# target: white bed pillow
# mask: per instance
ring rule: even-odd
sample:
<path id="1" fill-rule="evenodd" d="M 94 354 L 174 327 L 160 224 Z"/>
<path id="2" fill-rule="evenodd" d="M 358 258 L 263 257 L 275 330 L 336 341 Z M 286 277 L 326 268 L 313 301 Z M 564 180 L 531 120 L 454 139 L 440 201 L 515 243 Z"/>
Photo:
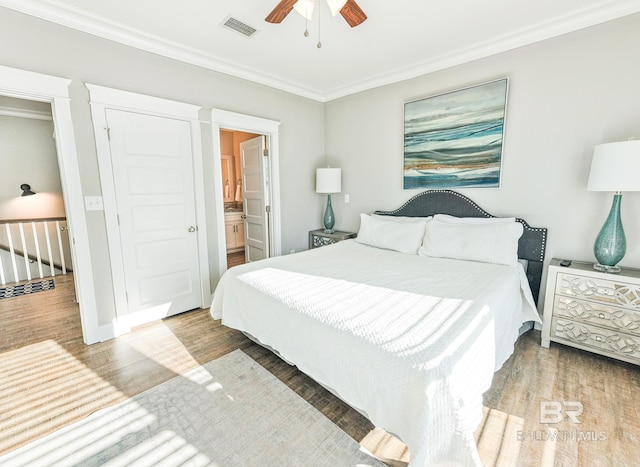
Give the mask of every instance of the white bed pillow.
<path id="1" fill-rule="evenodd" d="M 448 223 L 438 221 L 434 218 L 426 227 L 423 243 L 418 252 L 419 255 L 434 257 L 448 258 L 508 265 L 515 266 L 518 262 L 518 241 L 523 233 L 523 226 L 520 222 L 496 223 Z"/>
<path id="2" fill-rule="evenodd" d="M 360 215 L 361 221 L 359 230 L 355 241 L 359 243 L 379 248 L 393 250 L 404 253 L 411 254 L 416 254 L 422 243 L 425 232 L 426 222 L 422 221 L 418 222 L 401 222 L 385 219 L 380 216 L 371 216 L 364 213 Z"/>
<path id="3" fill-rule="evenodd" d="M 488 218 L 482 217 L 458 217 L 445 214 L 436 214 L 433 218 L 434 220 L 447 223 L 464 224 L 498 224 L 511 223 L 516 221 L 514 217 L 492 217 Z"/>
<path id="4" fill-rule="evenodd" d="M 385 215 L 372 213 L 370 216 L 385 220 L 396 222 L 427 222 L 433 219 L 433 216 L 423 217 L 396 216 L 389 215 Z"/>

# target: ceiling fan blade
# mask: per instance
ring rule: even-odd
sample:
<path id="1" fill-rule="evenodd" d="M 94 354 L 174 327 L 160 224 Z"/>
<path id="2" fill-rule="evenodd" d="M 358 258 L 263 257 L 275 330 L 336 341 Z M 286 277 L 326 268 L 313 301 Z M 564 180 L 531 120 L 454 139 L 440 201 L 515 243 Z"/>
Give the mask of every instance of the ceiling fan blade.
<path id="1" fill-rule="evenodd" d="M 356 2 L 355 0 L 348 0 L 344 7 L 339 11 L 343 17 L 351 27 L 355 27 L 362 23 L 367 19 L 367 15 L 363 11 Z"/>
<path id="2" fill-rule="evenodd" d="M 265 21 L 272 23 L 281 23 L 288 14 L 293 10 L 293 6 L 298 0 L 281 0 L 277 6 L 273 9 L 265 19 Z"/>

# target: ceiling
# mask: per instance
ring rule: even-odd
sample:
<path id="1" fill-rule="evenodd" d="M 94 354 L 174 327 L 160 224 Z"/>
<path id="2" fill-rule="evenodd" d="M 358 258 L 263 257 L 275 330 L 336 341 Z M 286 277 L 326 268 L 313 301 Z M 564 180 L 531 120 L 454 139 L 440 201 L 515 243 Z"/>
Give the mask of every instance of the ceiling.
<path id="1" fill-rule="evenodd" d="M 270 24 L 263 20 L 280 0 L 108 0 L 0 0 L 0 5 L 99 36 L 196 65 L 253 81 L 323 102 L 364 90 L 410 78 L 508 50 L 640 11 L 640 0 L 391 0 L 356 0 L 369 18 L 359 26 L 351 29 L 341 16 L 332 17 L 324 0 L 318 0 L 314 19 L 308 25 L 309 37 L 304 37 L 305 19 L 293 10 L 280 24 Z M 259 31 L 249 38 L 221 25 L 229 15 Z M 318 49 L 318 10 L 322 47 Z"/>

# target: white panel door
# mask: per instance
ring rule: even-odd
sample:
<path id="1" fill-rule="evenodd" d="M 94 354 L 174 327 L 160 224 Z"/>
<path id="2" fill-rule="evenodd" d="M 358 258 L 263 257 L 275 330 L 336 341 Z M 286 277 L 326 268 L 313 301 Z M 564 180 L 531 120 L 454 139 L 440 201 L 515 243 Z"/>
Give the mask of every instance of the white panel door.
<path id="1" fill-rule="evenodd" d="M 188 121 L 108 109 L 106 115 L 109 131 L 111 153 L 128 308 L 127 322 L 132 326 L 165 317 L 201 306 L 193 170 L 193 155 L 190 125 Z"/>
<path id="2" fill-rule="evenodd" d="M 269 181 L 268 158 L 264 154 L 265 144 L 263 135 L 250 140 L 240 143 L 243 185 L 243 208 L 245 219 L 245 256 L 247 262 L 261 260 L 269 257 L 269 219 L 267 210 Z"/>

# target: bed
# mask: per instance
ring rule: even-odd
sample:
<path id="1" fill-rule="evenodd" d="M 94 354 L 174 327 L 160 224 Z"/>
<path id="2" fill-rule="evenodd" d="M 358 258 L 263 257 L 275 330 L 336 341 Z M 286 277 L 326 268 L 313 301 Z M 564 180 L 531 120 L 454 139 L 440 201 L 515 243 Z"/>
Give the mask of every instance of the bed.
<path id="1" fill-rule="evenodd" d="M 482 394 L 489 389 L 494 374 L 511 355 L 518 337 L 540 319 L 536 307 L 544 259 L 547 231 L 517 218 L 495 218 L 460 193 L 447 190 L 430 190 L 416 195 L 396 210 L 362 214 L 357 238 L 296 254 L 272 258 L 231 268 L 223 275 L 215 291 L 211 311 L 212 317 L 246 334 L 316 380 L 366 416 L 376 425 L 401 438 L 410 448 L 411 466 L 436 465 L 481 465 L 473 435 L 482 417 Z"/>

